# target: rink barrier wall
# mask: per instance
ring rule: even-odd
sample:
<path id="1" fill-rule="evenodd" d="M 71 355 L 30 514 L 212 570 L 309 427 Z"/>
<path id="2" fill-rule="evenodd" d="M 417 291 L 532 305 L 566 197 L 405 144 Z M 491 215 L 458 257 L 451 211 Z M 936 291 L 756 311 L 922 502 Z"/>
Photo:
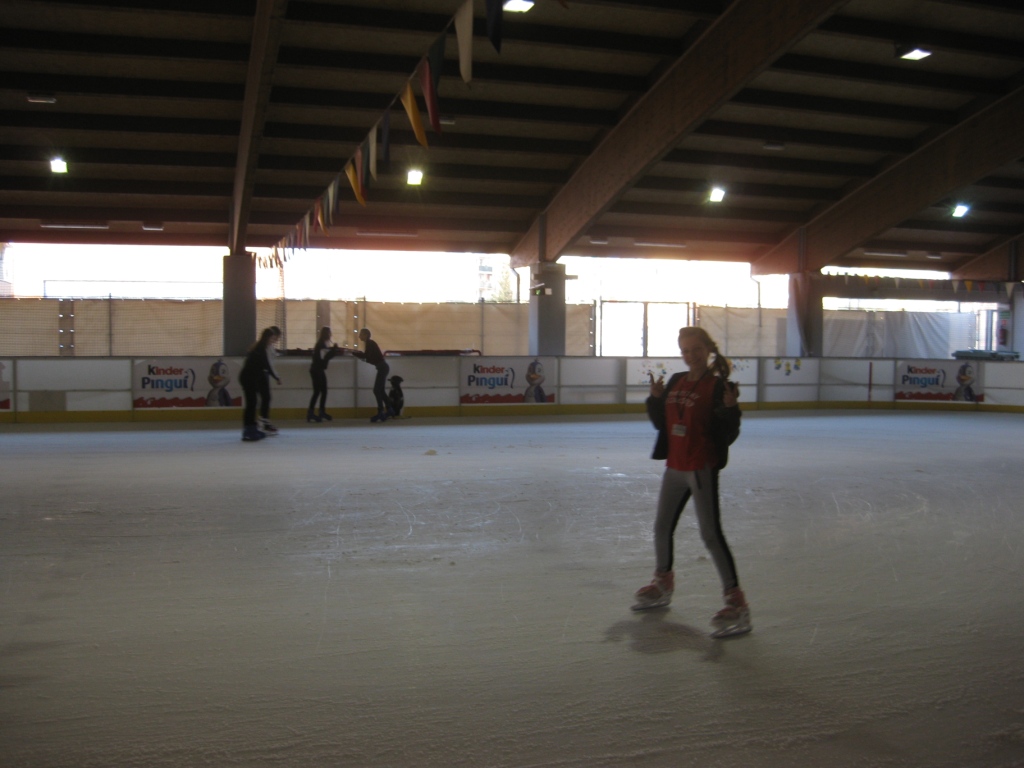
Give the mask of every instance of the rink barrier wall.
<path id="1" fill-rule="evenodd" d="M 741 387 L 741 406 L 746 410 L 816 409 L 889 409 L 930 410 L 975 409 L 985 411 L 1024 412 L 1024 362 L 972 361 L 983 403 L 897 400 L 897 359 L 773 358 L 735 358 L 733 378 Z M 643 413 L 648 390 L 646 371 L 668 374 L 684 367 L 678 358 L 629 358 L 575 357 L 545 358 L 545 390 L 553 403 L 469 404 L 460 402 L 466 357 L 457 356 L 388 358 L 392 374 L 404 377 L 405 415 L 424 417 L 521 416 Z M 138 358 L 32 358 L 0 358 L 0 423 L 148 422 L 239 421 L 240 406 L 145 408 L 134 405 L 133 374 Z M 375 369 L 348 356 L 330 362 L 328 410 L 336 419 L 367 418 L 376 411 L 372 388 Z M 307 359 L 282 357 L 274 361 L 283 384 L 272 384 L 272 415 L 276 420 L 304 419 L 311 390 Z M 525 370 L 533 358 L 502 358 L 472 357 L 472 362 L 486 365 L 492 360 L 506 364 L 511 360 Z M 241 397 L 241 388 L 233 381 L 233 397 Z M 920 361 L 923 366 L 951 361 Z M 227 358 L 237 367 L 242 360 Z M 206 392 L 205 381 L 196 391 Z M 176 358 L 158 358 L 163 364 Z"/>

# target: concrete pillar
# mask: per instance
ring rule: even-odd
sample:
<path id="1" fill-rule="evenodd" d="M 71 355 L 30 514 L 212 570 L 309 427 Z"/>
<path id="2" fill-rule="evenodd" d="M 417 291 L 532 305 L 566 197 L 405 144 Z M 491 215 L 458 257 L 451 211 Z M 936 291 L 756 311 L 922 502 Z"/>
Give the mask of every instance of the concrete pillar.
<path id="1" fill-rule="evenodd" d="M 565 266 L 561 264 L 543 262 L 532 266 L 531 271 L 530 305 L 529 310 L 529 355 L 564 356 L 566 348 L 565 273 Z"/>
<path id="2" fill-rule="evenodd" d="M 256 268 L 254 256 L 250 252 L 241 251 L 224 256 L 223 264 L 223 354 L 227 356 L 244 356 L 257 338 Z"/>

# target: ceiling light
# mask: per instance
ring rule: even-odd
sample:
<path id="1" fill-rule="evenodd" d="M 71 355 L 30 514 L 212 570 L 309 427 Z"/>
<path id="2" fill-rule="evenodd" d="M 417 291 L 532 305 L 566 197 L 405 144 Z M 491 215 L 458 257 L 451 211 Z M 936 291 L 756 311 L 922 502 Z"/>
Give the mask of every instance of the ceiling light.
<path id="1" fill-rule="evenodd" d="M 67 173 L 67 163 L 60 157 L 55 157 L 50 160 L 50 165 L 52 173 Z"/>
<path id="2" fill-rule="evenodd" d="M 925 255 L 928 259 L 937 260 L 941 260 L 942 258 L 941 254 L 937 253 L 929 253 Z"/>
<path id="3" fill-rule="evenodd" d="M 872 250 L 864 250 L 863 253 L 864 256 L 894 258 L 904 258 L 908 255 L 903 252 Z"/>
<path id="4" fill-rule="evenodd" d="M 161 222 L 142 222 L 142 229 L 145 231 L 164 231 L 164 224 Z"/>
<path id="5" fill-rule="evenodd" d="M 419 185 L 422 183 L 423 173 L 420 169 L 409 169 L 407 176 L 407 185 Z"/>
<path id="6" fill-rule="evenodd" d="M 961 218 L 965 216 L 970 210 L 970 206 L 965 204 L 960 203 L 955 206 L 952 212 L 952 216 L 956 218 Z"/>
<path id="7" fill-rule="evenodd" d="M 917 61 L 931 56 L 931 51 L 921 47 L 917 46 L 901 44 L 896 44 L 896 56 L 902 59 L 912 61 Z"/>
<path id="8" fill-rule="evenodd" d="M 763 145 L 763 149 L 771 151 L 781 151 L 785 150 L 785 145 L 783 142 L 775 141 L 765 141 Z"/>
<path id="9" fill-rule="evenodd" d="M 685 243 L 664 242 L 654 241 L 634 241 L 634 245 L 640 247 L 672 248 L 685 248 L 687 247 Z"/>
<path id="10" fill-rule="evenodd" d="M 446 126 L 452 126 L 456 124 L 455 116 L 449 116 L 441 115 L 439 118 L 439 124 Z"/>
<path id="11" fill-rule="evenodd" d="M 597 236 L 590 236 L 589 242 L 594 245 L 607 245 L 609 241 L 607 237 Z"/>
<path id="12" fill-rule="evenodd" d="M 418 237 L 418 231 L 414 230 L 398 231 L 364 230 L 357 230 L 356 235 L 360 237 L 373 237 L 396 238 L 414 238 Z"/>
<path id="13" fill-rule="evenodd" d="M 719 202 L 723 201 L 726 194 L 725 189 L 721 187 L 716 186 L 711 189 L 709 196 L 709 202 Z"/>
<path id="14" fill-rule="evenodd" d="M 54 104 L 58 101 L 54 94 L 40 93 L 28 93 L 26 98 L 29 103 L 40 104 Z"/>
<path id="15" fill-rule="evenodd" d="M 57 221 L 42 221 L 39 226 L 44 229 L 58 229 L 62 230 L 66 229 L 89 230 L 109 230 L 109 223 L 105 222 L 75 222 L 67 221 L 63 222 Z"/>
<path id="16" fill-rule="evenodd" d="M 531 0 L 504 0 L 503 9 L 512 12 L 524 13 L 532 9 L 535 3 Z"/>

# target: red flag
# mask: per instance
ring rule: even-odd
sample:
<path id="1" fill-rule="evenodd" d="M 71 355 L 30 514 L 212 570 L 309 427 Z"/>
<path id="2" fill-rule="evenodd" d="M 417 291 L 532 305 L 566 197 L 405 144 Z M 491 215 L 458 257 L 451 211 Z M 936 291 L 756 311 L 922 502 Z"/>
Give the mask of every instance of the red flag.
<path id="1" fill-rule="evenodd" d="M 439 110 L 430 60 L 425 58 L 421 62 L 419 69 L 420 81 L 423 92 L 429 119 L 432 128 L 437 134 L 441 133 L 440 119 Z"/>

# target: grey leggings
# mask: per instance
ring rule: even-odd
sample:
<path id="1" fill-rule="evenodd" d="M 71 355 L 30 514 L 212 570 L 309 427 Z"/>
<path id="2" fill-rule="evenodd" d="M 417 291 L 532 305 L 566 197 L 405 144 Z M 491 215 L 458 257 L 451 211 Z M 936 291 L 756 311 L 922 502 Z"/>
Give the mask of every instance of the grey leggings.
<path id="1" fill-rule="evenodd" d="M 692 496 L 701 536 L 714 561 L 725 591 L 739 585 L 733 558 L 721 528 L 718 486 L 718 471 L 713 469 L 682 471 L 666 468 L 660 492 L 654 529 L 654 536 L 657 570 L 662 571 L 672 571 L 674 558 L 673 536 L 684 507 Z"/>

